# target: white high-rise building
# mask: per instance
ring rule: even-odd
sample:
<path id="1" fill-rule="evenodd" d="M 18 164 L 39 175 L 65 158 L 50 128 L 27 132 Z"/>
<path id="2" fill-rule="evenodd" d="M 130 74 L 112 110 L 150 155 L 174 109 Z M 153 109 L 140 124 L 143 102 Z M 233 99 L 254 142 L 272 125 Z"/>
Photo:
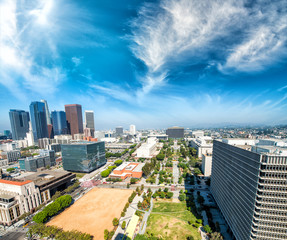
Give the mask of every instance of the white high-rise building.
<path id="1" fill-rule="evenodd" d="M 35 145 L 33 132 L 31 122 L 30 120 L 29 125 L 29 131 L 30 132 L 26 133 L 26 138 L 28 142 L 28 146 L 33 146 Z"/>
<path id="2" fill-rule="evenodd" d="M 213 146 L 213 153 L 211 179 L 211 192 L 220 210 L 231 230 L 234 236 L 238 240 L 278 240 L 287 239 L 287 187 L 286 183 L 287 175 L 287 158 L 284 152 L 285 148 L 273 144 L 279 144 L 277 141 L 258 141 L 259 145 L 255 145 L 250 139 L 224 139 L 214 141 Z M 280 144 L 284 144 L 282 140 Z"/>
<path id="3" fill-rule="evenodd" d="M 136 133 L 136 126 L 134 125 L 130 125 L 130 133 L 131 135 L 135 135 Z"/>

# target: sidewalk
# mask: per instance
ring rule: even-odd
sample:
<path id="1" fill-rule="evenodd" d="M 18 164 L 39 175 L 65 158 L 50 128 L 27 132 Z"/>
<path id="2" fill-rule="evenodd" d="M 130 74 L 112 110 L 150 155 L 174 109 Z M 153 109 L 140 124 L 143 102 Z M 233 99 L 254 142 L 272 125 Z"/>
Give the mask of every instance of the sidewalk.
<path id="1" fill-rule="evenodd" d="M 113 240 L 121 240 L 123 237 L 125 232 L 126 231 L 121 228 L 122 221 L 126 221 L 126 226 L 128 226 L 129 222 L 136 211 L 137 209 L 137 205 L 139 201 L 143 201 L 142 197 L 137 195 L 136 196 L 133 201 L 129 206 L 129 207 L 126 212 L 125 216 L 120 218 L 119 221 L 119 226 L 118 226 L 112 239 Z"/>

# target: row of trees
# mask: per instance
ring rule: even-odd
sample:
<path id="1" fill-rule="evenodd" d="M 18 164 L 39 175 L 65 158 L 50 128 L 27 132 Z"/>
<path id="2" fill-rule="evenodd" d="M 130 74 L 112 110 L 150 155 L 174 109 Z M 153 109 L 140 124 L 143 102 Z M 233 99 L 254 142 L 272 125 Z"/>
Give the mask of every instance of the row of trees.
<path id="1" fill-rule="evenodd" d="M 65 195 L 58 198 L 52 203 L 46 206 L 42 211 L 38 213 L 33 217 L 33 221 L 37 223 L 42 223 L 46 222 L 48 218 L 53 216 L 57 214 L 58 212 L 67 207 L 71 204 L 72 200 L 72 197 L 69 195 Z"/>
<path id="2" fill-rule="evenodd" d="M 122 164 L 123 161 L 121 160 L 117 160 L 115 161 L 113 166 L 109 166 L 108 169 L 105 170 L 101 172 L 101 176 L 104 178 L 108 177 L 113 170 L 114 169 L 118 166 Z"/>
<path id="3" fill-rule="evenodd" d="M 150 162 L 146 162 L 142 169 L 143 172 L 145 176 L 151 175 L 150 174 L 154 169 L 157 163 L 156 159 L 154 158 L 152 158 Z"/>
<path id="4" fill-rule="evenodd" d="M 165 198 L 169 199 L 173 197 L 173 193 L 168 191 L 168 188 L 165 188 L 163 192 L 160 188 L 151 196 L 154 198 L 155 198 L 159 197 L 163 199 L 164 198 Z"/>
<path id="5" fill-rule="evenodd" d="M 89 234 L 80 232 L 76 230 L 68 231 L 63 231 L 63 229 L 53 226 L 47 226 L 43 224 L 39 223 L 31 226 L 26 234 L 28 239 L 35 239 L 35 237 L 45 238 L 49 239 L 60 240 L 66 239 L 75 240 L 92 240 L 93 236 Z"/>

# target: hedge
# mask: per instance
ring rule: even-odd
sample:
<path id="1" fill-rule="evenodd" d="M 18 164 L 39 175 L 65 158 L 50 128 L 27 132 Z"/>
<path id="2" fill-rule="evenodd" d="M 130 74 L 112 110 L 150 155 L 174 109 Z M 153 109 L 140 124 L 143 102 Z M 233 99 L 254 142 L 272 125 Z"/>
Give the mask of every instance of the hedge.
<path id="1" fill-rule="evenodd" d="M 42 211 L 38 213 L 33 217 L 33 221 L 37 223 L 43 223 L 47 221 L 48 217 L 51 217 L 55 215 L 61 210 L 69 206 L 72 201 L 72 197 L 69 195 L 65 195 L 58 198 L 52 203 L 45 207 Z"/>

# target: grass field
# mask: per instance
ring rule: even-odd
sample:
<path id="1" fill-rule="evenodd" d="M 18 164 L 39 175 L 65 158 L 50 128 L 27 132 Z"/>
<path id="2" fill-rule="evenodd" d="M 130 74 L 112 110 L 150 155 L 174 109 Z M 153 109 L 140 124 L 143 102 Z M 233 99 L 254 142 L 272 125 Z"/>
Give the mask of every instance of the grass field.
<path id="1" fill-rule="evenodd" d="M 104 229 L 108 229 L 110 232 L 113 228 L 112 221 L 115 217 L 119 218 L 122 211 L 128 199 L 132 192 L 132 190 L 110 189 L 94 188 L 71 206 L 59 215 L 53 218 L 47 225 L 53 225 L 59 227 L 64 229 L 62 230 L 77 230 L 84 233 L 85 232 L 93 235 L 95 240 L 102 240 L 104 237 Z"/>
<path id="2" fill-rule="evenodd" d="M 186 204 L 181 202 L 182 203 L 174 203 L 169 201 L 167 202 L 162 201 L 160 202 L 155 202 L 154 207 L 150 216 L 148 220 L 146 234 L 152 234 L 153 236 L 160 237 L 167 240 L 186 240 L 187 236 L 192 236 L 196 240 L 200 240 L 201 237 L 197 229 L 187 223 L 189 221 L 193 223 L 196 221 L 196 217 L 192 213 L 186 209 Z"/>

